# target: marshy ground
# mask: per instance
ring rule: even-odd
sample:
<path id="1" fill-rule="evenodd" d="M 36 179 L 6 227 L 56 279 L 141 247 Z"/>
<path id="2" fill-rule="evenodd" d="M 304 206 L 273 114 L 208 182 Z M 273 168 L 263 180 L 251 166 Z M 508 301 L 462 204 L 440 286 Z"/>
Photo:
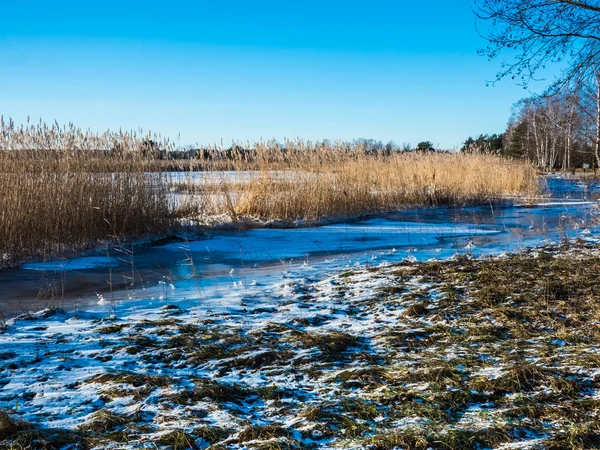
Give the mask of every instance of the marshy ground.
<path id="1" fill-rule="evenodd" d="M 600 317 L 599 300 L 600 251 L 596 242 L 575 241 L 567 245 L 540 248 L 516 255 L 487 259 L 459 257 L 444 262 L 408 263 L 347 271 L 321 281 L 308 278 L 283 279 L 278 285 L 248 295 L 224 313 L 199 306 L 186 309 L 172 305 L 109 319 L 89 314 L 49 310 L 8 320 L 0 332 L 0 448 L 241 448 L 270 449 L 303 448 L 432 449 L 535 448 L 562 449 L 600 448 Z"/>

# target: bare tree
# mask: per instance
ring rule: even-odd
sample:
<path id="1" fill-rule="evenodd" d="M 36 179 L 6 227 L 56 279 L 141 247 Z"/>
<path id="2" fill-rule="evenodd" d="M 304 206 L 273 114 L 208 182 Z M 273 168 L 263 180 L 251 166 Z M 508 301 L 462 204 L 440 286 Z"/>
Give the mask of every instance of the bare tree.
<path id="1" fill-rule="evenodd" d="M 592 147 L 595 159 L 596 165 L 600 167 L 600 66 L 594 66 L 593 70 L 591 70 L 589 76 L 582 80 L 577 86 L 578 92 L 580 92 L 579 103 L 579 112 L 582 117 L 583 124 L 582 133 L 584 138 Z"/>
<path id="2" fill-rule="evenodd" d="M 488 25 L 485 31 L 479 31 L 489 41 L 489 46 L 479 52 L 494 60 L 507 50 L 513 59 L 503 60 L 502 68 L 497 75 L 497 80 L 510 76 L 525 85 L 536 79 L 536 75 L 550 63 L 560 63 L 561 71 L 549 87 L 547 93 L 555 94 L 565 90 L 575 93 L 584 89 L 592 92 L 582 98 L 588 103 L 582 110 L 587 114 L 590 124 L 588 136 L 593 148 L 596 164 L 600 165 L 600 0 L 476 0 L 474 10 L 478 19 Z M 564 144 L 567 148 L 562 165 L 569 167 L 572 141 L 568 139 Z M 538 149 L 538 156 L 551 158 L 543 163 L 551 163 L 554 151 L 547 152 L 544 147 L 549 141 L 542 141 L 543 151 Z M 571 138 L 570 119 L 550 120 L 568 128 Z M 545 130 L 533 129 L 539 138 L 541 132 L 545 139 L 548 135 Z M 538 122 L 532 121 L 532 126 L 537 127 Z M 558 111 L 555 107 L 545 112 Z M 549 145 L 555 145 L 556 141 L 551 140 Z"/>
<path id="3" fill-rule="evenodd" d="M 509 76 L 514 79 L 519 79 L 522 84 L 527 85 L 549 63 L 562 63 L 563 71 L 552 84 L 551 89 L 555 90 L 586 77 L 593 70 L 600 58 L 600 1 L 596 0 L 476 0 L 474 10 L 476 17 L 488 25 L 487 30 L 479 30 L 482 35 L 491 44 L 480 52 L 491 59 L 499 57 L 504 49 L 512 55 L 512 59 L 504 60 L 501 71 L 497 75 L 497 80 Z"/>
<path id="4" fill-rule="evenodd" d="M 571 157 L 582 123 L 578 109 L 579 105 L 577 97 L 566 91 L 561 91 L 552 95 L 544 96 L 536 96 L 522 100 L 516 104 L 506 132 L 502 150 L 506 155 L 524 157 L 531 161 L 538 167 L 544 170 L 550 170 L 558 168 L 568 169 L 571 165 Z"/>

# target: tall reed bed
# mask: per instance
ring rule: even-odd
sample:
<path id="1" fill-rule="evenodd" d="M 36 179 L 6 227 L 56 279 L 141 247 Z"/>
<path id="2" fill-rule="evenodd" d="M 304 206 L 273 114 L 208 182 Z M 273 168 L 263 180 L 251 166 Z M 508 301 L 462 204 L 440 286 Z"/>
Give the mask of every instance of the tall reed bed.
<path id="1" fill-rule="evenodd" d="M 170 200 L 167 183 L 159 176 L 147 174 L 144 160 L 126 161 L 118 172 L 110 172 L 110 167 L 119 162 L 113 158 L 107 165 L 100 158 L 69 152 L 54 153 L 45 151 L 31 152 L 18 152 L 0 152 L 0 264 L 10 264 L 29 258 L 42 259 L 60 256 L 70 256 L 104 242 L 116 242 L 166 232 L 177 225 L 178 212 Z"/>
<path id="2" fill-rule="evenodd" d="M 539 184 L 535 170 L 531 165 L 491 156 L 444 153 L 402 153 L 389 155 L 357 155 L 337 161 L 320 161 L 316 154 L 313 161 L 297 161 L 293 165 L 296 169 L 288 178 L 264 169 L 243 188 L 234 207 L 237 216 L 250 216 L 268 220 L 315 220 L 381 213 L 413 206 L 464 205 L 484 203 L 508 196 L 535 194 L 539 192 Z"/>
<path id="3" fill-rule="evenodd" d="M 140 129 L 136 130 L 127 130 L 96 132 L 79 128 L 72 123 L 61 125 L 57 122 L 49 124 L 42 121 L 33 124 L 28 117 L 25 124 L 17 124 L 11 119 L 0 116 L 0 150 L 49 150 L 59 152 L 81 150 L 79 151 L 116 154 L 136 150 L 141 152 L 152 147 L 173 150 L 174 146 L 171 141 L 158 134 L 144 131 Z"/>
<path id="4" fill-rule="evenodd" d="M 95 133 L 81 130 L 70 124 L 66 126 L 42 123 L 19 125 L 0 118 L 0 267 L 30 258 L 40 259 L 72 255 L 105 242 L 117 242 L 166 233 L 177 228 L 184 219 L 200 225 L 214 222 L 215 217 L 233 221 L 245 218 L 264 220 L 309 221 L 379 213 L 411 206 L 482 203 L 510 195 L 536 194 L 539 188 L 534 168 L 526 163 L 489 156 L 442 153 L 404 153 L 382 148 L 369 148 L 363 143 L 294 141 L 236 144 L 227 149 L 215 146 L 185 153 L 183 160 L 174 145 L 160 136 L 139 131 Z M 188 179 L 170 171 L 197 172 Z"/>

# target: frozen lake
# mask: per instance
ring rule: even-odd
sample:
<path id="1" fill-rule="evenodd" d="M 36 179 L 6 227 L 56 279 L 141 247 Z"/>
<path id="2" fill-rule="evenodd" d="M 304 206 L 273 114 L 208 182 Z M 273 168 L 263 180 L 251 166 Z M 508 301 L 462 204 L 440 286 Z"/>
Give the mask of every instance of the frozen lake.
<path id="1" fill-rule="evenodd" d="M 243 303 L 243 299 L 286 279 L 307 278 L 316 280 L 351 267 L 388 264 L 402 260 L 421 260 L 449 258 L 456 254 L 495 255 L 570 237 L 593 238 L 600 230 L 596 219 L 600 186 L 562 177 L 546 177 L 549 195 L 540 199 L 516 200 L 513 205 L 458 208 L 437 208 L 400 211 L 380 218 L 328 225 L 314 228 L 272 229 L 255 229 L 241 232 L 225 231 L 210 232 L 206 239 L 157 247 L 136 248 L 132 254 L 127 251 L 111 251 L 108 255 L 24 265 L 21 269 L 0 271 L 0 310 L 6 316 L 39 309 L 51 305 L 71 310 L 80 309 L 110 312 L 114 309 L 159 306 L 169 303 L 201 304 L 212 309 Z"/>

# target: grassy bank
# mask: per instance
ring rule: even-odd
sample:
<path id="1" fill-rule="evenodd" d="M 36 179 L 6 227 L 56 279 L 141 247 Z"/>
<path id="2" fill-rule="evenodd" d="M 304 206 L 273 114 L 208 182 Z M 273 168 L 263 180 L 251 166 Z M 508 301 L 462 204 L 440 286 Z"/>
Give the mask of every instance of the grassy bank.
<path id="1" fill-rule="evenodd" d="M 600 273 L 600 253 L 595 245 L 581 243 L 566 247 L 537 249 L 526 254 L 490 260 L 458 259 L 446 262 L 411 263 L 345 272 L 319 282 L 284 280 L 278 287 L 246 292 L 243 304 L 223 312 L 200 306 L 184 310 L 172 305 L 104 322 L 52 312 L 8 322 L 0 335 L 0 403 L 0 448 L 31 448 L 45 441 L 50 449 L 77 442 L 81 448 L 138 448 L 151 445 L 167 449 L 200 448 L 210 444 L 215 448 L 287 449 L 306 448 L 395 449 L 476 449 L 491 448 L 600 449 L 599 351 L 600 327 L 597 278 Z"/>

